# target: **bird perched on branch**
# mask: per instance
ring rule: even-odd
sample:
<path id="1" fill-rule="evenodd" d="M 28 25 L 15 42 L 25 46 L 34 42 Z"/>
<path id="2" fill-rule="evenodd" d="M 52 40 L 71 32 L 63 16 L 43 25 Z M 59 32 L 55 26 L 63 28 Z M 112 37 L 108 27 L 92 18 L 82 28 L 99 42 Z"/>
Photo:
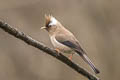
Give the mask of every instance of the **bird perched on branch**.
<path id="1" fill-rule="evenodd" d="M 84 50 L 82 49 L 79 43 L 79 42 L 72 33 L 68 30 L 57 20 L 51 15 L 45 15 L 46 22 L 44 27 L 41 27 L 41 29 L 46 29 L 48 31 L 51 41 L 53 45 L 57 51 L 58 52 L 62 52 L 70 54 L 71 56 L 69 56 L 69 59 L 72 59 L 72 55 L 76 52 L 76 53 L 80 55 L 85 62 L 87 62 L 96 74 L 100 72 L 91 61 L 88 57 Z"/>

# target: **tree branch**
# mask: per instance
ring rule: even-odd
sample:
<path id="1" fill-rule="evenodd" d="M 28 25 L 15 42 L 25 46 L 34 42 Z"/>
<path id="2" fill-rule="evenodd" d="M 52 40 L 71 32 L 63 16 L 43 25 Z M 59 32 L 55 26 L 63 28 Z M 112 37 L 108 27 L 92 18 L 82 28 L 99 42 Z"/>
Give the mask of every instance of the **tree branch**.
<path id="1" fill-rule="evenodd" d="M 99 80 L 99 78 L 85 70 L 86 69 L 82 68 L 73 62 L 63 55 L 61 53 L 58 55 L 56 51 L 50 48 L 49 48 L 45 45 L 44 44 L 37 41 L 33 39 L 29 36 L 22 32 L 21 32 L 18 30 L 12 27 L 6 23 L 2 21 L 0 21 L 0 28 L 7 32 L 13 36 L 19 39 L 20 39 L 29 45 L 33 46 L 34 47 L 39 49 L 40 50 L 41 50 L 54 57 L 60 61 L 64 63 L 69 66 L 69 67 L 73 69 L 77 72 L 88 78 L 90 80 Z"/>

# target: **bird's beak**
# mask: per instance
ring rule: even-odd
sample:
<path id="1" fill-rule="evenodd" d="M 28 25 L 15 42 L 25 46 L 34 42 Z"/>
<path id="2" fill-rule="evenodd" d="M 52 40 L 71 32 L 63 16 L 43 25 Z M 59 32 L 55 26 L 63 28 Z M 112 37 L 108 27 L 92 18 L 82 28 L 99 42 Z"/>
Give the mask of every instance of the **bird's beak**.
<path id="1" fill-rule="evenodd" d="M 40 28 L 42 29 L 46 29 L 46 27 L 44 26 L 42 27 Z"/>

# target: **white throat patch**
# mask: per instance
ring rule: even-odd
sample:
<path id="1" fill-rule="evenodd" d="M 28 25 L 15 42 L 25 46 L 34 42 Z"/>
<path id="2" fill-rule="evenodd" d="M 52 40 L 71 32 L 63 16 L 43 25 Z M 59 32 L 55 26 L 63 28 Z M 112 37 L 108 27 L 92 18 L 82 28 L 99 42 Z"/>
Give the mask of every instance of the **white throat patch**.
<path id="1" fill-rule="evenodd" d="M 52 25 L 56 25 L 58 21 L 53 17 L 51 17 L 50 21 L 51 21 L 49 25 L 52 26 Z"/>

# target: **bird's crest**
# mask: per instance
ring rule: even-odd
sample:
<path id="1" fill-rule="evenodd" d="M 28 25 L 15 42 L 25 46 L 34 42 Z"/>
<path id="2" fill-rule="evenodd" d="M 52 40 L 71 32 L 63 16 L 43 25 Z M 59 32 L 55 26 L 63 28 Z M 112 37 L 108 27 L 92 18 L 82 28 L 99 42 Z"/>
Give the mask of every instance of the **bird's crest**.
<path id="1" fill-rule="evenodd" d="M 45 13 L 45 18 L 46 24 L 45 22 L 46 27 L 50 22 L 51 18 L 51 15 L 46 15 Z"/>
<path id="2" fill-rule="evenodd" d="M 56 25 L 58 21 L 51 15 L 47 15 L 45 14 L 46 23 L 45 24 L 46 26 L 51 25 Z"/>

